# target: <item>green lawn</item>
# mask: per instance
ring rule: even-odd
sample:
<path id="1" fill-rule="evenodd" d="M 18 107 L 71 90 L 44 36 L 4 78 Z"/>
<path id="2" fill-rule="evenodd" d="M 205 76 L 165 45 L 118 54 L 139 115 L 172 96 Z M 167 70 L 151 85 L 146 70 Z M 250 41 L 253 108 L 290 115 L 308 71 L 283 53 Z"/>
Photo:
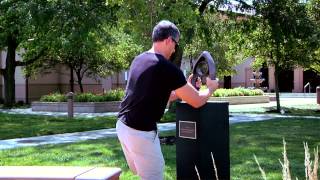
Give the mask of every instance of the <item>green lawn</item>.
<path id="1" fill-rule="evenodd" d="M 75 132 L 80 132 L 85 131 L 102 129 L 109 128 L 114 128 L 116 123 L 117 117 L 115 116 L 96 117 L 88 118 L 78 118 L 70 119 L 66 117 L 58 117 L 38 115 L 26 115 L 14 114 L 0 113 L 0 122 L 1 126 L 0 131 L 0 140 L 7 139 L 38 136 L 47 135 L 66 133 Z M 162 123 L 168 122 L 172 122 L 175 118 L 175 114 L 171 113 L 166 113 L 161 121 Z"/>
<path id="2" fill-rule="evenodd" d="M 77 132 L 115 127 L 116 121 L 116 117 L 106 117 L 84 118 L 79 118 L 69 119 L 65 117 L 40 116 L 36 115 L 17 115 L 2 113 L 0 113 L 0 122 L 1 126 L 0 131 L 0 139 L 7 139 L 24 137 L 28 137 L 46 135 L 63 133 L 70 132 Z"/>
<path id="3" fill-rule="evenodd" d="M 80 118 L 69 119 L 66 117 L 57 117 L 37 115 L 21 115 L 15 114 L 0 113 L 0 122 L 1 126 L 0 131 L 0 140 L 24 137 L 28 137 L 46 135 L 65 133 L 72 132 L 78 132 L 85 131 L 102 129 L 107 128 L 114 128 L 116 123 L 116 116 L 106 117 Z M 320 112 L 316 109 L 306 109 L 306 106 L 286 108 L 285 107 L 286 115 L 311 116 L 320 116 Z M 175 118 L 175 114 L 167 112 L 164 115 L 161 122 L 173 122 Z M 271 109 L 267 108 L 266 111 Z"/>
<path id="4" fill-rule="evenodd" d="M 230 146 L 231 168 L 231 175 L 232 179 L 251 180 L 261 179 L 259 171 L 252 154 L 256 154 L 261 166 L 266 172 L 268 179 L 281 179 L 281 166 L 278 159 L 282 159 L 282 147 L 283 149 L 282 139 L 285 138 L 287 145 L 288 157 L 290 161 L 292 176 L 300 179 L 304 179 L 304 155 L 303 142 L 308 142 L 310 150 L 320 145 L 320 119 L 288 118 L 279 118 L 274 120 L 234 124 L 230 126 Z M 116 138 L 105 138 L 107 139 L 85 141 L 71 144 L 48 145 L 37 147 L 20 148 L 0 151 L 0 165 L 43 165 L 76 166 L 117 166 L 122 168 L 123 172 L 121 176 L 122 179 L 139 179 L 129 171 L 124 159 L 120 146 Z M 175 160 L 175 146 L 163 145 L 162 147 L 166 162 L 165 179 L 176 179 Z M 168 134 L 175 134 L 173 132 Z"/>

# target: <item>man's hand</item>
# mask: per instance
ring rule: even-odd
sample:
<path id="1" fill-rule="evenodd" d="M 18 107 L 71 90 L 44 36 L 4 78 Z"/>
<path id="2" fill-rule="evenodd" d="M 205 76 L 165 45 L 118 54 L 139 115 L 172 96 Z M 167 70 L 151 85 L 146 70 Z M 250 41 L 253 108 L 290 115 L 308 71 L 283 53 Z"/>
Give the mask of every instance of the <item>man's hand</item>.
<path id="1" fill-rule="evenodd" d="M 171 91 L 170 97 L 169 98 L 169 102 L 170 102 L 174 101 L 178 99 L 178 97 L 175 92 L 176 91 Z"/>
<path id="2" fill-rule="evenodd" d="M 195 87 L 199 92 L 199 90 L 201 87 L 202 83 L 200 77 L 198 77 L 196 81 Z M 191 85 L 192 84 L 192 80 L 193 74 L 191 74 L 188 78 L 187 83 L 188 81 Z"/>
<path id="3" fill-rule="evenodd" d="M 216 78 L 215 80 L 211 80 L 208 76 L 206 79 L 206 84 L 209 90 L 210 94 L 210 96 L 213 92 L 213 91 L 217 89 L 219 85 L 218 81 L 220 81 Z"/>
<path id="4" fill-rule="evenodd" d="M 209 78 L 206 79 L 208 88 L 198 91 L 196 90 L 190 82 L 192 76 L 189 76 L 187 84 L 175 90 L 176 95 L 181 99 L 189 104 L 195 108 L 198 108 L 204 105 L 208 100 L 212 94 L 214 90 L 218 88 L 218 80 L 212 80 Z"/>

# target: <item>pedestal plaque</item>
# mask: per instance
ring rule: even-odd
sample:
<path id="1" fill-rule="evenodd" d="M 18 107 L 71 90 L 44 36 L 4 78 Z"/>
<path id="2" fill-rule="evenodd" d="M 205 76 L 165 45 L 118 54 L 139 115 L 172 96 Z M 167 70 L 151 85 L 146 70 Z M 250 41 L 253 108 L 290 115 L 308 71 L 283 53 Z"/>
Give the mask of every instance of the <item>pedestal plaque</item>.
<path id="1" fill-rule="evenodd" d="M 179 130 L 178 128 L 179 133 L 179 137 L 182 138 L 196 139 L 196 122 L 184 121 L 179 121 Z"/>

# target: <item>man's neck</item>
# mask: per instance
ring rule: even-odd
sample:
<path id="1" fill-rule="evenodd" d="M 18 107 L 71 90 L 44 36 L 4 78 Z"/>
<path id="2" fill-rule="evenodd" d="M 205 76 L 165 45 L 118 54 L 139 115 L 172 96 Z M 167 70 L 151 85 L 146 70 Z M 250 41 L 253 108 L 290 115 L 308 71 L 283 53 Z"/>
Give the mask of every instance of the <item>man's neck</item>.
<path id="1" fill-rule="evenodd" d="M 155 54 L 160 54 L 166 58 L 167 59 L 168 59 L 170 58 L 166 56 L 166 53 L 161 46 L 163 46 L 163 44 L 157 43 L 153 43 L 153 44 L 152 48 L 147 52 L 157 53 Z"/>

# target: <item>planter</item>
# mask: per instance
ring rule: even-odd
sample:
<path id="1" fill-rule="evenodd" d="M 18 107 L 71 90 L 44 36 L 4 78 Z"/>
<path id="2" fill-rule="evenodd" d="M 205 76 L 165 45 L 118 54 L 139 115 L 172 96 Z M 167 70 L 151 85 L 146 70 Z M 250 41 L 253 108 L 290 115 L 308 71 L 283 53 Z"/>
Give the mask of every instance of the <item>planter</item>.
<path id="1" fill-rule="evenodd" d="M 209 101 L 224 101 L 229 102 L 230 105 L 245 104 L 265 103 L 269 103 L 270 101 L 270 100 L 269 96 L 231 96 L 229 97 L 211 97 L 210 96 Z"/>
<path id="2" fill-rule="evenodd" d="M 74 108 L 74 112 L 79 113 L 94 113 L 113 112 L 118 112 L 119 110 L 119 106 L 121 101 L 112 101 L 108 102 L 74 102 L 73 106 Z M 67 112 L 68 110 L 68 103 L 66 102 L 32 102 L 31 109 L 32 107 L 32 111 L 40 111 L 59 112 Z"/>

